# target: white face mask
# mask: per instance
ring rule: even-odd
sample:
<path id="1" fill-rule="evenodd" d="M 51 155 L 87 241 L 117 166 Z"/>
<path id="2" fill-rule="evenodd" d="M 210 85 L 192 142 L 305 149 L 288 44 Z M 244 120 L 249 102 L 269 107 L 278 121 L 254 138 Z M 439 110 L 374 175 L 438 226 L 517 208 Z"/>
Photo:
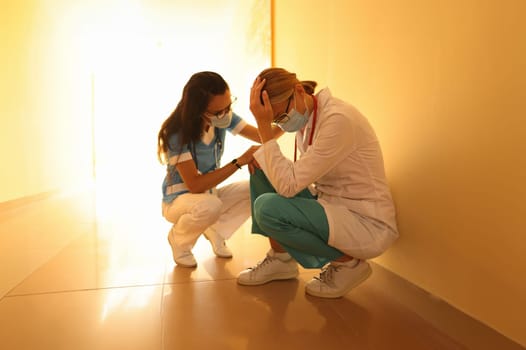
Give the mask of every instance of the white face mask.
<path id="1" fill-rule="evenodd" d="M 278 123 L 278 126 L 283 130 L 287 132 L 295 132 L 302 129 L 307 123 L 309 119 L 309 112 L 307 107 L 303 115 L 296 110 L 297 106 L 296 105 L 296 99 L 295 101 L 295 106 L 288 115 L 285 121 Z M 306 107 L 306 102 L 304 99 L 304 101 Z"/>
<path id="2" fill-rule="evenodd" d="M 223 117 L 219 118 L 216 116 L 208 117 L 209 120 L 211 125 L 218 128 L 226 128 L 230 125 L 232 118 L 233 113 L 231 109 L 229 112 L 225 113 Z"/>

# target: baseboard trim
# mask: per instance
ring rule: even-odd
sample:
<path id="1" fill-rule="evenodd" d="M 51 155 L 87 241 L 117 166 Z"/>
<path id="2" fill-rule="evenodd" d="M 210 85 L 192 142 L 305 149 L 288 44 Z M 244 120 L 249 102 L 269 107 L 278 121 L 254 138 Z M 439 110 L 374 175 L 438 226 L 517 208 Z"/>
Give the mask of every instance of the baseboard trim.
<path id="1" fill-rule="evenodd" d="M 0 203 L 0 212 L 2 211 L 9 210 L 24 206 L 29 204 L 33 202 L 39 201 L 50 197 L 55 194 L 59 193 L 59 190 L 54 190 L 52 191 L 44 192 L 27 196 L 21 197 L 6 201 Z"/>
<path id="2" fill-rule="evenodd" d="M 6 218 L 11 216 L 10 213 L 18 210 L 41 201 L 46 200 L 50 198 L 59 194 L 61 190 L 53 190 L 51 191 L 43 192 L 10 200 L 2 202 L 0 202 L 0 222 Z"/>
<path id="3" fill-rule="evenodd" d="M 458 342 L 468 349 L 487 350 L 491 349 L 506 350 L 525 350 L 525 348 L 519 343 L 471 316 L 458 309 L 444 300 L 428 292 L 420 287 L 405 279 L 389 269 L 377 263 L 373 263 L 373 268 L 379 285 L 388 286 L 388 288 L 379 290 L 378 292 L 384 294 L 386 298 L 389 296 L 409 310 L 410 310 L 442 332 Z"/>

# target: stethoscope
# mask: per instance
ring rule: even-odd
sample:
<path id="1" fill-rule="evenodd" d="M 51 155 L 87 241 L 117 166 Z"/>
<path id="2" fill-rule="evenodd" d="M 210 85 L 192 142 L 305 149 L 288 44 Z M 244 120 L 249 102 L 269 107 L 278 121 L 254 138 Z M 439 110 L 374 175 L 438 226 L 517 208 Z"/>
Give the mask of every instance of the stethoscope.
<path id="1" fill-rule="evenodd" d="M 308 146 L 312 145 L 313 137 L 315 129 L 317 117 L 317 99 L 315 95 L 312 95 L 313 99 L 313 114 L 312 127 L 309 136 Z M 294 157 L 294 163 L 297 159 L 297 137 L 295 137 Z"/>
<path id="2" fill-rule="evenodd" d="M 214 157 L 215 161 L 216 169 L 220 167 L 220 158 L 221 152 L 223 147 L 222 142 L 219 136 L 218 129 L 214 128 L 215 137 L 214 144 Z M 196 149 L 195 142 L 192 141 L 191 146 L 191 152 L 197 169 L 199 172 L 198 163 Z"/>
<path id="3" fill-rule="evenodd" d="M 219 161 L 222 149 L 222 142 L 218 135 L 217 130 L 216 128 L 214 131 L 216 134 L 215 144 L 214 149 L 214 154 L 216 166 L 216 169 L 220 167 L 220 161 Z"/>
<path id="4" fill-rule="evenodd" d="M 219 168 L 220 163 L 219 160 L 223 145 L 221 140 L 218 134 L 218 132 L 217 128 L 214 128 L 215 137 L 214 144 L 214 157 L 215 159 L 216 169 Z M 198 173 L 200 173 L 198 166 L 198 162 L 197 157 L 195 142 L 191 141 L 191 152 L 195 165 L 197 169 Z M 214 193 L 215 187 L 208 189 L 209 194 L 213 194 Z"/>

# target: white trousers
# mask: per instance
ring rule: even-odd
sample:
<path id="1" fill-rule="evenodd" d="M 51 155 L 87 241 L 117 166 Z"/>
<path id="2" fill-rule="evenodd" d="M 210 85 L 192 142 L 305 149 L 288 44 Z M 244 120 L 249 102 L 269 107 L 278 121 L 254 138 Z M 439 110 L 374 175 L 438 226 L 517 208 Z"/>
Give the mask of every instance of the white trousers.
<path id="1" fill-rule="evenodd" d="M 211 193 L 207 192 L 198 194 L 186 193 L 175 198 L 173 202 L 169 203 L 162 202 L 162 213 L 166 220 L 174 224 L 172 228 L 174 242 L 181 250 L 191 250 L 199 237 L 206 230 L 215 230 L 219 236 L 227 239 L 250 217 L 250 202 L 249 181 L 242 181 L 229 184 L 216 190 Z"/>

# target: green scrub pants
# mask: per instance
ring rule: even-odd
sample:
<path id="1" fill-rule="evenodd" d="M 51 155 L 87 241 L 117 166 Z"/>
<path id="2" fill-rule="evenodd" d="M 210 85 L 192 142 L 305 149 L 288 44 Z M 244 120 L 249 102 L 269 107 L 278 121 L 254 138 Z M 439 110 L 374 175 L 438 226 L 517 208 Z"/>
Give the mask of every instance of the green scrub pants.
<path id="1" fill-rule="evenodd" d="M 275 240 L 301 265 L 305 268 L 321 268 L 327 263 L 344 255 L 341 251 L 328 245 L 329 228 L 325 211 L 308 189 L 305 189 L 292 198 L 287 198 L 277 194 L 275 190 L 261 169 L 257 169 L 250 177 L 250 184 L 252 219 L 252 233 L 262 234 Z"/>

